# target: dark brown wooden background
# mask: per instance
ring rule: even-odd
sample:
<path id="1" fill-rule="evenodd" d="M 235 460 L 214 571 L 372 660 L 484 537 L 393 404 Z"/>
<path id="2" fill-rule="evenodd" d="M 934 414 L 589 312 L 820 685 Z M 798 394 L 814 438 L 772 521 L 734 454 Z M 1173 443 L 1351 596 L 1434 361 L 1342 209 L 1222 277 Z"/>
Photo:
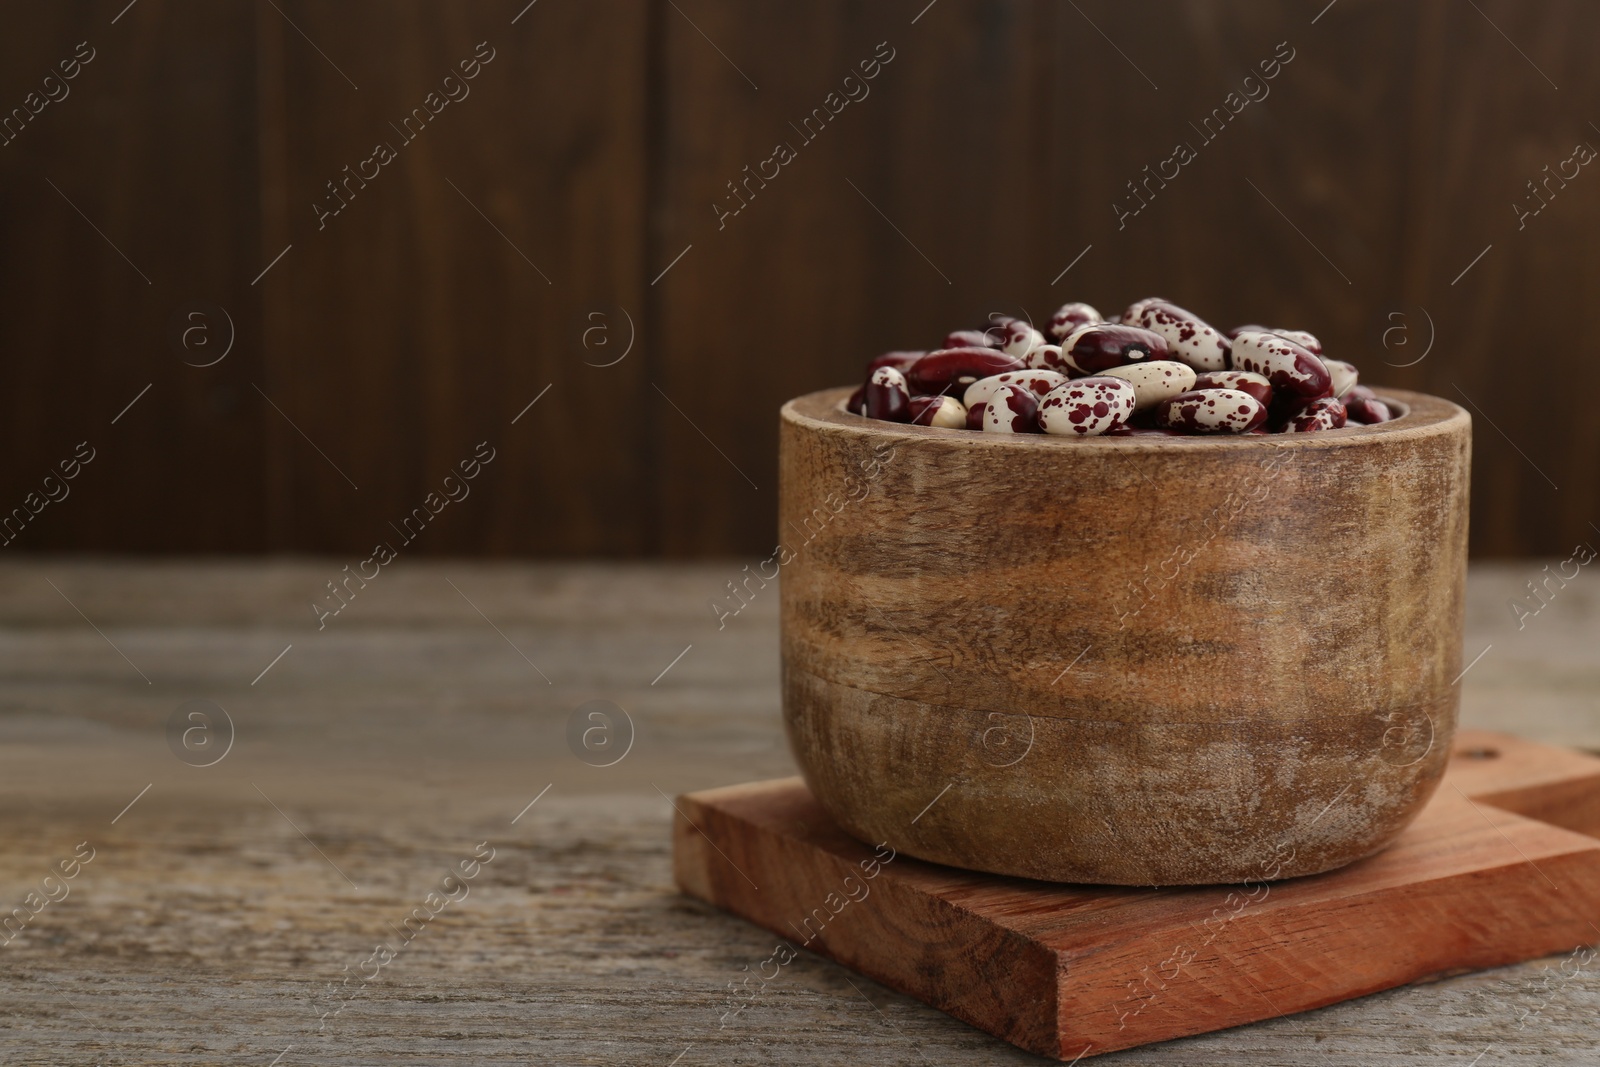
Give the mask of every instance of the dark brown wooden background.
<path id="1" fill-rule="evenodd" d="M 1474 548 L 1481 555 L 1566 554 L 1600 515 L 1600 379 L 1588 296 L 1600 281 L 1600 175 L 1588 167 L 1519 233 L 1512 203 L 1581 139 L 1600 146 L 1599 7 L 1586 3 L 1436 2 L 1137 3 L 976 0 L 784 3 L 744 0 L 486 0 L 480 2 L 100 0 L 0 4 L 0 109 L 10 111 L 84 40 L 97 57 L 0 155 L 0 511 L 10 510 L 81 440 L 98 450 L 64 502 L 48 505 L 11 549 L 365 552 L 485 439 L 498 457 L 414 544 L 420 552 L 636 556 L 755 552 L 775 540 L 776 409 L 787 396 L 853 380 L 862 361 L 886 348 L 932 346 L 948 328 L 1019 307 L 1039 318 L 1072 297 L 1110 309 L 1159 292 L 1225 325 L 1257 320 L 1312 329 L 1371 381 L 1432 391 L 1476 408 Z M 310 206 L 345 164 L 353 165 L 483 40 L 496 50 L 464 101 L 452 104 L 321 232 Z M 237 333 L 228 358 L 204 370 L 170 340 L 173 312 L 196 298 L 226 308 Z M 1284 40 L 1296 51 L 1270 91 L 1203 148 L 1190 129 Z M 795 124 L 884 40 L 896 57 L 812 144 L 799 144 Z M 1200 155 L 1120 232 L 1109 204 L 1182 138 Z M 800 155 L 721 231 L 711 204 L 782 140 Z"/>

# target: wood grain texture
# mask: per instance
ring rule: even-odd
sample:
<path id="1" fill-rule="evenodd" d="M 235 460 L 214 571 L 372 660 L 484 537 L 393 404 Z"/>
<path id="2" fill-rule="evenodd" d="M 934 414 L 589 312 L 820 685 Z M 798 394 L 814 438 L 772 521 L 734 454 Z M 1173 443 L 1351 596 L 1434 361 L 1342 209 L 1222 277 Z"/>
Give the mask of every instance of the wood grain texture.
<path id="1" fill-rule="evenodd" d="M 1518 814 L 1558 790 L 1583 800 L 1587 830 L 1600 794 L 1600 759 L 1491 734 L 1462 735 L 1443 791 L 1389 851 L 1336 872 L 1279 883 L 1153 892 L 1054 885 L 974 874 L 896 856 L 893 834 L 874 850 L 835 827 L 798 778 L 736 786 L 679 797 L 675 831 L 675 874 L 681 888 L 1031 1051 L 1066 1060 L 1280 1016 L 1446 973 L 1498 966 L 1589 942 L 1600 910 L 1600 840 Z"/>
<path id="2" fill-rule="evenodd" d="M 0 957 L 0 1061 L 47 1065 L 243 1063 L 388 1065 L 574 1063 L 690 1064 L 1030 1064 L 1037 1058 L 805 949 L 745 1012 L 721 1025 L 730 998 L 775 950 L 777 937 L 676 891 L 671 865 L 672 807 L 662 796 L 796 773 L 782 734 L 777 596 L 759 596 L 720 631 L 704 602 L 740 565 L 629 566 L 490 564 L 403 558 L 320 635 L 303 602 L 345 560 L 119 561 L 34 557 L 0 563 L 0 915 L 19 905 L 50 866 L 87 838 L 99 855 Z M 1594 966 L 1567 980 L 1556 958 L 1392 990 L 1318 1010 L 1107 1056 L 1100 1062 L 1155 1067 L 1304 1063 L 1453 1065 L 1525 1058 L 1566 1067 L 1589 1067 L 1600 1053 Z M 1468 580 L 1468 654 L 1494 648 L 1463 677 L 1463 722 L 1600 748 L 1600 604 L 1579 582 L 1519 633 L 1503 601 L 1525 579 L 1529 564 L 1477 566 Z M 313 999 L 363 961 L 449 865 L 486 838 L 500 850 L 460 907 L 453 905 L 324 1032 Z M 632 754 L 609 770 L 579 764 L 563 741 L 570 710 L 600 696 L 629 709 L 639 732 Z M 213 698 L 233 715 L 239 737 L 231 754 L 209 770 L 183 766 L 166 747 L 165 722 L 180 703 Z M 362 890 L 354 891 L 250 784 L 255 782 Z M 551 686 L 444 579 L 449 579 L 552 678 Z M 54 582 L 117 646 L 110 646 L 44 579 Z M 1462 918 L 1492 926 L 1503 905 Z M 513 826 L 510 821 L 550 782 L 554 787 Z M 653 687 L 650 682 L 692 641 L 694 647 Z M 153 787 L 113 826 L 110 822 L 147 783 Z M 251 682 L 291 641 L 295 646 L 252 687 Z"/>
<path id="3" fill-rule="evenodd" d="M 296 247 L 269 278 L 276 358 L 264 387 L 289 418 L 272 415 L 281 486 L 275 499 L 284 545 L 309 526 L 335 532 L 342 551 L 369 551 L 487 439 L 498 454 L 479 495 L 416 539 L 417 551 L 630 555 L 644 551 L 650 523 L 647 471 L 633 460 L 651 441 L 644 410 L 648 373 L 638 357 L 603 366 L 644 342 L 643 299 L 645 4 L 634 0 L 533 7 L 521 17 L 504 3 L 292 5 L 262 21 L 277 36 L 284 123 L 278 139 L 287 222 L 265 245 Z M 380 143 L 397 154 L 371 181 L 345 184 Z M 479 64 L 471 80 L 461 78 L 463 61 Z M 560 522 L 542 520 L 556 503 Z"/>
<path id="4" fill-rule="evenodd" d="M 1482 440 L 1471 548 L 1476 555 L 1565 554 L 1588 536 L 1600 495 L 1600 430 L 1581 405 L 1600 385 L 1569 324 L 1600 276 L 1587 167 L 1520 229 L 1512 204 L 1600 121 L 1578 105 L 1598 88 L 1584 45 L 1600 27 L 1600 11 L 1570 0 L 1530 13 L 1507 4 L 1196 4 L 964 0 L 816 3 L 801 11 L 767 0 L 340 4 L 101 0 L 51 5 L 4 3 L 0 108 L 14 107 L 81 40 L 99 57 L 0 154 L 0 280 L 0 428 L 15 463 L 0 474 L 0 507 L 14 507 L 77 440 L 106 440 L 96 477 L 38 516 L 17 549 L 367 551 L 480 439 L 504 441 L 501 484 L 437 523 L 409 552 L 699 557 L 771 551 L 778 458 L 770 414 L 790 397 L 851 382 L 866 359 L 888 348 L 923 347 L 997 309 L 1041 318 L 1065 298 L 1085 298 L 1107 311 L 1156 291 L 1227 326 L 1262 318 L 1308 326 L 1375 384 L 1427 391 L 1479 409 L 1498 428 Z M 483 39 L 500 49 L 495 63 L 323 231 L 311 201 Z M 185 367 L 169 338 L 171 316 L 193 298 L 227 310 L 237 343 L 216 367 Z M 897 57 L 813 139 L 793 131 L 882 41 Z M 1215 138 L 1194 132 L 1283 42 L 1296 56 Z M 1123 227 L 1111 205 L 1185 139 L 1198 155 Z M 798 156 L 722 226 L 712 205 L 787 138 Z M 148 383 L 153 389 L 113 430 L 109 421 Z M 513 428 L 509 421 L 548 384 L 552 391 Z M 1503 373 L 1531 351 L 1541 373 Z"/>
<path id="5" fill-rule="evenodd" d="M 844 413 L 842 390 L 803 397 L 784 408 L 782 509 L 785 707 L 791 742 L 813 792 L 839 823 L 867 840 L 906 824 L 944 788 L 951 793 L 902 839 L 906 851 L 938 862 L 1050 880 L 1141 885 L 1235 881 L 1260 874 L 1261 858 L 1239 844 L 1295 835 L 1302 847 L 1284 875 L 1316 873 L 1371 853 L 1414 817 L 1438 779 L 1456 711 L 1465 569 L 1470 420 L 1456 405 L 1418 394 L 1392 394 L 1411 411 L 1383 428 L 1237 440 L 1051 439 L 896 426 Z M 1358 784 L 1355 800 L 1310 830 L 1320 811 Z"/>

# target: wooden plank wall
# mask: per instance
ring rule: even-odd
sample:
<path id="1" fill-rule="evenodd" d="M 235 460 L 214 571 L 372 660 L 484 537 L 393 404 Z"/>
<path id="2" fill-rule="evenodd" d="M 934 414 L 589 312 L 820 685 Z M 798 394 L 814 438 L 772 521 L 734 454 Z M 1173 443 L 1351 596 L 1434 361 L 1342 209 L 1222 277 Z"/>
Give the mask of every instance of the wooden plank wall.
<path id="1" fill-rule="evenodd" d="M 1596 68 L 1587 55 L 1600 10 L 1582 3 L 1152 2 L 981 0 L 780 3 L 775 0 L 351 0 L 79 0 L 0 4 L 0 108 L 9 115 L 86 41 L 95 56 L 0 148 L 0 514 L 18 505 L 84 440 L 96 458 L 14 538 L 12 550 L 369 552 L 487 440 L 495 457 L 405 550 L 496 555 L 696 556 L 758 551 L 775 539 L 776 407 L 790 395 L 852 380 L 863 360 L 887 348 L 924 346 L 995 309 L 1044 316 L 1063 299 L 1084 298 L 1106 310 L 1157 292 L 1226 324 L 1256 319 L 1311 328 L 1373 381 L 1437 392 L 1475 410 L 1474 551 L 1479 555 L 1565 554 L 1600 521 L 1600 378 L 1580 312 L 1600 276 L 1600 179 L 1582 168 L 1521 223 L 1514 207 L 1583 140 L 1600 147 Z M 1182 141 L 1195 153 L 1137 212 L 1127 184 L 1157 170 Z M 1205 117 L 1245 91 L 1266 95 L 1202 134 Z"/>

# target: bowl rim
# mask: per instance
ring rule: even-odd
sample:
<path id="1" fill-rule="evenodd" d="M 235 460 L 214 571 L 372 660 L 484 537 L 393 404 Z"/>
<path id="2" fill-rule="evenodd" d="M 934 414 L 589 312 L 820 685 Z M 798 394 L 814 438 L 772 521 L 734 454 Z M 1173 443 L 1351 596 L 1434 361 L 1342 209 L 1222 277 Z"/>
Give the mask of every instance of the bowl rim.
<path id="1" fill-rule="evenodd" d="M 1351 425 L 1335 430 L 1307 433 L 1273 433 L 1262 435 L 1106 436 L 1076 437 L 1042 434 L 1006 434 L 888 422 L 850 413 L 843 407 L 854 388 L 847 386 L 820 390 L 791 399 L 782 406 L 779 417 L 786 423 L 877 439 L 935 443 L 980 448 L 1046 449 L 1081 448 L 1129 452 L 1217 451 L 1230 453 L 1266 449 L 1318 450 L 1424 438 L 1451 433 L 1472 422 L 1469 412 L 1452 402 L 1430 394 L 1396 389 L 1375 390 L 1379 398 L 1404 406 L 1404 413 L 1387 422 L 1374 425 Z"/>

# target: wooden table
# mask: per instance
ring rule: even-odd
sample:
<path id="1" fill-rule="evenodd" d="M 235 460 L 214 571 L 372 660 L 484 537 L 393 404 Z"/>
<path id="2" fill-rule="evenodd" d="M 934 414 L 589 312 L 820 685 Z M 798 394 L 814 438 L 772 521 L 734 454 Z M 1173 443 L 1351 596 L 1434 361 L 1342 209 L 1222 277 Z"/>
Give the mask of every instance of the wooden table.
<path id="1" fill-rule="evenodd" d="M 709 603 L 743 565 L 605 566 L 445 563 L 398 559 L 319 628 L 309 604 L 349 561 L 124 563 L 14 556 L 0 568 L 0 774 L 0 912 L 21 907 L 29 921 L 0 952 L 0 1063 L 395 1064 L 1023 1063 L 1033 1057 L 804 952 L 750 1009 L 722 1024 L 729 988 L 773 952 L 772 935 L 675 894 L 669 870 L 669 795 L 792 771 L 779 718 L 775 587 L 719 627 Z M 1555 959 L 1399 990 L 1265 1024 L 1109 1055 L 1106 1064 L 1390 1064 L 1593 1063 L 1600 1055 L 1598 962 L 1564 978 Z M 1600 587 L 1581 575 L 1520 630 L 1506 603 L 1539 568 L 1522 563 L 1479 567 L 1469 587 L 1467 660 L 1492 645 L 1463 677 L 1463 724 L 1600 749 Z M 631 749 L 609 768 L 580 761 L 566 740 L 573 709 L 597 698 L 625 707 L 636 729 Z M 211 767 L 194 766 L 225 726 L 169 747 L 168 722 L 194 699 L 220 704 L 234 725 L 233 746 Z M 43 882 L 64 861 L 74 878 Z"/>

